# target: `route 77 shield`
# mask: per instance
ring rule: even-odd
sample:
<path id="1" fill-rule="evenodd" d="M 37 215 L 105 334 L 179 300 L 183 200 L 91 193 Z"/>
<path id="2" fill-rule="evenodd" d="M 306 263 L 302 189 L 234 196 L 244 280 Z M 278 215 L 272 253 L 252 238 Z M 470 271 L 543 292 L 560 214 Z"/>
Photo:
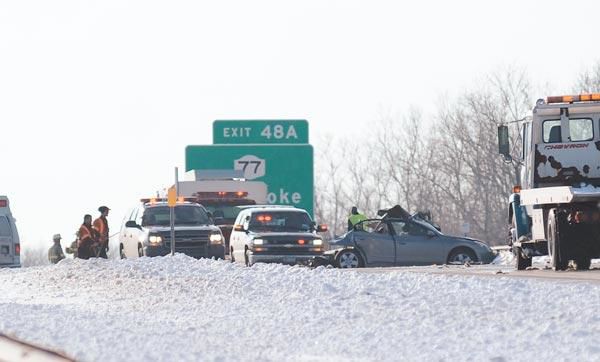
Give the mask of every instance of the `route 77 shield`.
<path id="1" fill-rule="evenodd" d="M 244 173 L 244 178 L 250 180 L 258 178 L 265 176 L 266 172 L 266 161 L 253 155 L 246 155 L 238 159 L 234 160 L 234 169 L 238 170 L 242 170 Z"/>

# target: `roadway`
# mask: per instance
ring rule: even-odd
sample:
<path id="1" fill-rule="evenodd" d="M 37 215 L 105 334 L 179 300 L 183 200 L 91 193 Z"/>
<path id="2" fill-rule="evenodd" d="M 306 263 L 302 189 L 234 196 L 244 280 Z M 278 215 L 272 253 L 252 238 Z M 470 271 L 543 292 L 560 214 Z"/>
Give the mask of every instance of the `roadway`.
<path id="1" fill-rule="evenodd" d="M 514 267 L 507 265 L 473 265 L 469 266 L 457 265 L 441 265 L 413 267 L 364 268 L 356 269 L 352 269 L 352 271 L 368 273 L 384 273 L 397 271 L 446 275 L 480 276 L 493 277 L 529 278 L 568 282 L 585 282 L 600 283 L 600 260 L 594 260 L 590 270 L 582 271 L 578 271 L 570 269 L 565 271 L 554 271 L 549 268 L 547 263 L 543 260 L 536 262 L 535 259 L 532 267 L 527 270 L 521 271 L 517 271 Z"/>

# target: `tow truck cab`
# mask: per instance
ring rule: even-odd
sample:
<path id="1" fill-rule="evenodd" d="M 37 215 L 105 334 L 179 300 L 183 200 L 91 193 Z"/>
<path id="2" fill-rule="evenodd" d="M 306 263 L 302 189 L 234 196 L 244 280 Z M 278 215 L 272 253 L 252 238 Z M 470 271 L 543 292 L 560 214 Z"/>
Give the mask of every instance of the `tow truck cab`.
<path id="1" fill-rule="evenodd" d="M 537 101 L 531 116 L 523 122 L 521 127 L 522 151 L 517 160 L 513 160 L 509 152 L 508 127 L 502 124 L 498 129 L 500 153 L 508 160 L 518 163 L 518 179 L 509 200 L 508 214 L 509 232 L 508 242 L 514 254 L 517 269 L 525 269 L 531 265 L 531 257 L 541 255 L 550 255 L 552 266 L 555 270 L 564 270 L 572 260 L 578 269 L 588 269 L 592 258 L 600 257 L 600 94 L 581 94 L 583 95 L 550 97 Z"/>
<path id="2" fill-rule="evenodd" d="M 230 251 L 229 242 L 234 223 L 241 209 L 236 206 L 246 206 L 267 203 L 267 187 L 265 183 L 260 181 L 246 181 L 242 170 L 192 170 L 185 174 L 186 181 L 179 182 L 178 193 L 184 197 L 190 198 L 204 206 L 208 210 L 216 225 L 221 229 L 225 242 L 226 254 Z"/>
<path id="3" fill-rule="evenodd" d="M 20 267 L 20 242 L 15 220 L 11 213 L 9 200 L 7 196 L 0 196 L 0 267 Z"/>

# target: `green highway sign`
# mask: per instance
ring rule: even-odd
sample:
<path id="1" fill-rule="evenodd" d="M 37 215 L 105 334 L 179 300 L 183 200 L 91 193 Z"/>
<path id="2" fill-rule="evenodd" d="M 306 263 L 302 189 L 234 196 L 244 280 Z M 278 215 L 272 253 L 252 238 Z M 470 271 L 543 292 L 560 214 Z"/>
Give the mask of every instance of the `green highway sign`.
<path id="1" fill-rule="evenodd" d="M 306 210 L 313 216 L 313 191 L 314 187 L 313 162 L 313 147 L 307 144 L 295 145 L 254 145 L 210 145 L 186 146 L 186 171 L 193 170 L 224 169 L 234 169 L 243 170 L 245 179 L 265 182 L 268 188 L 267 203 L 272 204 L 289 204 Z"/>
<path id="2" fill-rule="evenodd" d="M 305 120 L 217 120 L 213 122 L 213 144 L 307 144 L 309 136 L 308 133 L 308 122 Z"/>

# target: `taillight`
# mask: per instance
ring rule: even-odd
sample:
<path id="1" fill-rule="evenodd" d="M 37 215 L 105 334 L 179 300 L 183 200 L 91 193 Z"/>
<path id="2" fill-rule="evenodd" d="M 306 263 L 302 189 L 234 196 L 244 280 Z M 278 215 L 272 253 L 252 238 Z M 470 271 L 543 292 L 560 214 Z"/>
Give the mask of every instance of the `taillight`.
<path id="1" fill-rule="evenodd" d="M 8 203 L 9 202 L 5 199 L 1 200 L 0 201 L 0 207 L 7 207 Z"/>
<path id="2" fill-rule="evenodd" d="M 16 245 L 15 243 L 15 253 L 16 255 L 20 255 L 20 250 L 21 252 L 20 245 L 18 242 Z"/>

